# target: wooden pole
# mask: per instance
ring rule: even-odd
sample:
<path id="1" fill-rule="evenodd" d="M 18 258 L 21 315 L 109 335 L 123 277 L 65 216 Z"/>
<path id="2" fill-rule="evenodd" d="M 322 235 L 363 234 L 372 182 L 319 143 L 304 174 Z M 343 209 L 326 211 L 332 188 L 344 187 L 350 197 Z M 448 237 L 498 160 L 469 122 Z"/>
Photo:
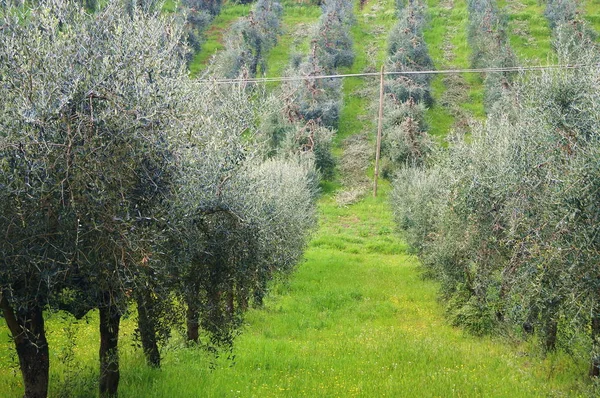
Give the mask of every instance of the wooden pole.
<path id="1" fill-rule="evenodd" d="M 379 171 L 380 153 L 381 147 L 381 143 L 383 116 L 384 87 L 384 67 L 382 64 L 380 75 L 380 93 L 379 104 L 378 125 L 377 138 L 376 157 L 375 162 L 374 183 L 373 196 L 377 198 L 377 194 Z"/>

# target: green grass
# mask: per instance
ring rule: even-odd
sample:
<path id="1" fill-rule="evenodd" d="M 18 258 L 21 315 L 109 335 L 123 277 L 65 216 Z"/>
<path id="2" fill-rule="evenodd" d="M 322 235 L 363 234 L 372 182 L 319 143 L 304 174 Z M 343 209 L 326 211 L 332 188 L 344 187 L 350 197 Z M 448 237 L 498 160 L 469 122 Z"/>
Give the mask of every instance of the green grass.
<path id="1" fill-rule="evenodd" d="M 348 74 L 378 71 L 385 60 L 388 33 L 396 21 L 393 0 L 372 0 L 366 4 L 362 11 L 357 5 L 354 10 L 356 22 L 351 29 L 351 34 L 354 42 L 355 60 L 351 68 L 341 68 L 340 73 Z M 374 122 L 377 116 L 377 111 L 372 109 L 371 103 L 378 101 L 379 95 L 379 78 L 352 77 L 343 79 L 343 107 L 340 113 L 340 121 L 336 141 L 339 145 L 347 137 L 364 132 L 370 133 L 368 137 L 373 138 L 376 133 L 376 126 Z M 339 150 L 334 152 L 336 156 L 340 154 Z"/>
<path id="2" fill-rule="evenodd" d="M 441 143 L 455 123 L 456 119 L 448 109 L 439 105 L 435 105 L 429 109 L 426 114 L 428 126 L 428 133 L 433 136 L 438 138 Z M 431 85 L 434 98 L 438 104 L 442 93 L 447 89 L 444 84 L 442 75 L 437 75 L 432 81 Z"/>
<path id="3" fill-rule="evenodd" d="M 368 197 L 349 207 L 338 207 L 333 197 L 341 185 L 336 180 L 321 183 L 323 195 L 319 203 L 319 225 L 310 242 L 303 261 L 289 280 L 275 282 L 263 308 L 250 310 L 233 351 L 216 357 L 200 348 L 186 348 L 178 333 L 163 351 L 163 369 L 155 370 L 146 367 L 141 351 L 133 346 L 134 313 L 122 322 L 120 345 L 122 370 L 120 397 L 401 397 L 515 397 L 584 396 L 589 386 L 586 380 L 586 359 L 559 353 L 542 357 L 531 343 L 507 342 L 501 339 L 474 337 L 448 324 L 437 296 L 438 284 L 421 277 L 418 260 L 408 252 L 405 242 L 397 235 L 388 203 L 389 183 L 381 182 L 379 198 Z M 97 312 L 79 321 L 53 313 L 47 321 L 51 353 L 51 396 L 89 397 L 96 394 L 99 342 Z M 394 23 L 393 0 L 370 1 L 363 11 L 356 10 L 357 22 L 352 31 L 357 56 L 355 65 L 342 72 L 353 73 L 381 65 L 384 59 L 387 32 Z M 345 101 L 336 143 L 351 135 L 374 129 L 371 105 L 377 98 L 378 81 L 374 79 L 345 79 L 344 84 Z M 464 21 L 466 10 L 463 2 L 457 2 L 451 11 L 436 9 L 437 0 L 430 0 L 432 21 L 426 37 L 434 60 L 441 59 L 441 35 L 454 25 L 460 28 L 450 37 L 456 54 L 449 67 L 469 67 Z M 303 47 L 306 41 L 295 42 L 292 26 L 297 22 L 310 23 L 318 18 L 318 7 L 289 7 L 283 16 L 286 33 L 269 57 L 269 76 L 277 75 L 285 65 L 293 44 Z M 23 393 L 15 355 L 4 321 L 0 324 L 0 397 L 21 397 Z M 483 115 L 481 81 L 477 75 L 465 76 L 471 88 L 469 101 L 460 105 L 476 116 Z M 216 20 L 210 41 L 217 47 L 224 28 L 249 9 L 228 5 L 230 12 Z M 430 111 L 432 132 L 446 131 L 452 120 L 440 106 Z M 433 82 L 433 91 L 439 95 L 445 90 L 440 77 Z M 375 96 L 361 95 L 370 86 Z"/>
<path id="4" fill-rule="evenodd" d="M 579 3 L 580 10 L 583 12 L 585 20 L 590 23 L 590 24 L 597 33 L 600 33 L 600 0 L 583 0 Z M 600 40 L 600 34 L 599 37 Z"/>
<path id="5" fill-rule="evenodd" d="M 428 24 L 423 34 L 436 69 L 467 69 L 471 67 L 471 52 L 467 39 L 468 12 L 465 1 L 455 1 L 450 8 L 450 3 L 437 0 L 427 0 Z M 431 85 L 433 96 L 437 103 L 427 111 L 427 119 L 429 126 L 429 133 L 442 141 L 457 121 L 451 110 L 439 105 L 441 99 L 447 89 L 443 81 L 444 76 L 439 75 L 434 78 Z M 458 105 L 466 114 L 482 120 L 485 116 L 483 104 L 484 89 L 481 76 L 477 74 L 463 74 L 468 90 L 466 101 Z M 446 48 L 448 43 L 450 47 Z"/>

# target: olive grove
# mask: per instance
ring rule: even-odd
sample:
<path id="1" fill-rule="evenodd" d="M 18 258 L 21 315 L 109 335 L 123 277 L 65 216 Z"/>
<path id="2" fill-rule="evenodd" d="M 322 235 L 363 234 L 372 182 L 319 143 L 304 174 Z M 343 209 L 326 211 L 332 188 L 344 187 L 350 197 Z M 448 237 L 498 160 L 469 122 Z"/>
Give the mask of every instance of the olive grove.
<path id="1" fill-rule="evenodd" d="M 545 352 L 561 348 L 587 355 L 591 360 L 590 375 L 598 377 L 600 324 L 598 300 L 597 240 L 598 210 L 597 206 L 598 120 L 600 99 L 596 87 L 598 76 L 596 45 L 584 35 L 572 35 L 570 22 L 555 28 L 555 46 L 560 63 L 567 63 L 575 57 L 587 67 L 546 71 L 512 82 L 512 89 L 499 95 L 484 125 L 474 128 L 471 137 L 454 136 L 448 150 L 437 152 L 430 168 L 409 168 L 402 170 L 394 184 L 393 203 L 397 221 L 414 250 L 420 255 L 427 273 L 440 281 L 451 321 L 476 333 L 504 330 L 513 335 L 537 335 Z"/>

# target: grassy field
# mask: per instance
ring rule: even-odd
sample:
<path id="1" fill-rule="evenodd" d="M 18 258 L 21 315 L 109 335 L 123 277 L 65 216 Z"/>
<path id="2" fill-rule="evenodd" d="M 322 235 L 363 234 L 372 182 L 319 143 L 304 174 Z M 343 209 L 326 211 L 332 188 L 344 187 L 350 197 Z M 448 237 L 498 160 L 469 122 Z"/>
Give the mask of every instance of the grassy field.
<path id="1" fill-rule="evenodd" d="M 122 367 L 120 397 L 510 397 L 585 396 L 592 393 L 586 377 L 587 359 L 560 353 L 542 357 L 532 343 L 505 341 L 501 338 L 475 337 L 448 324 L 437 295 L 437 284 L 421 277 L 418 260 L 410 254 L 396 231 L 388 203 L 389 183 L 382 182 L 379 198 L 366 197 L 358 203 L 340 208 L 334 198 L 339 182 L 324 182 L 323 195 L 319 202 L 319 223 L 301 264 L 289 280 L 275 282 L 263 308 L 250 310 L 232 351 L 214 355 L 201 348 L 187 348 L 178 332 L 163 352 L 163 368 L 158 370 L 148 368 L 133 338 L 135 325 L 133 312 L 123 321 L 120 345 Z M 78 322 L 60 314 L 50 314 L 47 323 L 51 348 L 51 397 L 87 397 L 96 395 L 98 372 L 98 345 L 97 314 L 93 312 Z M 466 39 L 466 2 L 429 0 L 430 25 L 425 35 L 437 68 L 469 67 L 469 54 Z M 356 8 L 357 22 L 352 31 L 357 55 L 355 66 L 341 72 L 353 73 L 377 69 L 384 59 L 388 29 L 395 23 L 394 0 L 371 0 L 362 11 Z M 364 132 L 374 133 L 373 105 L 377 99 L 377 80 L 345 79 L 344 100 L 335 154 L 341 155 L 340 143 L 347 137 Z M 269 76 L 281 75 L 292 51 L 307 52 L 307 29 L 320 17 L 319 7 L 300 5 L 284 9 L 284 35 L 269 56 Z M 433 82 L 437 104 L 429 113 L 432 132 L 443 137 L 460 117 L 483 117 L 481 78 L 475 74 L 463 77 L 467 93 L 457 107 L 463 114 L 441 104 L 449 84 L 442 76 Z M 522 0 L 510 23 L 527 29 L 528 39 L 512 34 L 511 43 L 524 60 L 536 54 L 541 61 L 550 51 L 540 7 L 535 0 Z M 0 397 L 19 397 L 23 394 L 16 356 L 4 322 L 0 322 Z M 248 6 L 227 5 L 208 32 L 208 39 L 195 61 L 196 72 L 219 47 L 226 27 L 249 10 Z"/>

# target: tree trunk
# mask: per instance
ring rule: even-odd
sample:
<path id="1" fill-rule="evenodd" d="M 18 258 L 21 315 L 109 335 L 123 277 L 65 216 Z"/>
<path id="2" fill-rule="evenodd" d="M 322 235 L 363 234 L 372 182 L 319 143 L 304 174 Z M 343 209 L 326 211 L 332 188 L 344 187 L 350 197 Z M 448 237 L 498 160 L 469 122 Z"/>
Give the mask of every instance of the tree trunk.
<path id="1" fill-rule="evenodd" d="M 42 309 L 37 306 L 30 307 L 25 311 L 15 313 L 6 299 L 0 293 L 0 307 L 2 308 L 3 314 L 12 336 L 18 356 L 25 390 L 24 394 L 24 398 L 43 398 L 47 397 L 49 370 L 49 349 L 45 334 L 44 322 Z"/>
<path id="2" fill-rule="evenodd" d="M 246 312 L 249 306 L 248 290 L 245 287 L 244 289 L 240 289 L 237 293 L 237 300 L 239 309 L 243 312 Z"/>
<path id="3" fill-rule="evenodd" d="M 593 346 L 592 352 L 593 354 L 589 373 L 590 377 L 600 377 L 600 354 L 597 352 L 600 348 L 600 306 L 596 305 L 593 311 L 591 321 L 591 328 L 592 348 Z"/>
<path id="4" fill-rule="evenodd" d="M 100 316 L 100 374 L 100 398 L 117 397 L 118 386 L 120 375 L 119 371 L 118 340 L 119 328 L 121 315 L 118 309 L 114 306 L 108 306 L 99 308 Z"/>
<path id="5" fill-rule="evenodd" d="M 137 295 L 138 319 L 138 328 L 143 349 L 147 363 L 150 367 L 159 368 L 161 359 L 157 341 L 155 322 L 156 320 L 155 301 L 151 296 L 147 290 Z"/>
<path id="6" fill-rule="evenodd" d="M 226 304 L 227 316 L 228 314 L 230 320 L 234 318 L 235 304 L 234 305 L 235 297 L 234 288 L 232 285 L 227 293 L 227 306 Z"/>
<path id="7" fill-rule="evenodd" d="M 556 298 L 552 298 L 547 302 L 545 307 L 542 313 L 544 346 L 545 351 L 548 352 L 555 351 L 556 347 L 557 336 L 558 328 L 558 320 L 557 318 L 560 307 L 560 300 Z"/>
<path id="8" fill-rule="evenodd" d="M 188 300 L 186 314 L 187 338 L 188 341 L 197 343 L 199 338 L 199 311 L 197 305 Z"/>
<path id="9" fill-rule="evenodd" d="M 550 352 L 556 350 L 556 344 L 558 327 L 557 320 L 552 317 L 553 316 L 548 316 L 545 323 L 544 328 L 544 348 L 546 352 Z"/>

